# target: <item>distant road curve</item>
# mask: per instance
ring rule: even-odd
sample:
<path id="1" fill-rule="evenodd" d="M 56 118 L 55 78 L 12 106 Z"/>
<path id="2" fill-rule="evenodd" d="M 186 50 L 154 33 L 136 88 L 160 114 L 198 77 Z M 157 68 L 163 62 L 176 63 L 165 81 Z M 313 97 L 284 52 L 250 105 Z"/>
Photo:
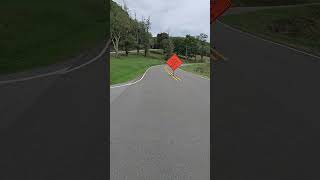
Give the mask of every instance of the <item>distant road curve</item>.
<path id="1" fill-rule="evenodd" d="M 30 71 L 32 75 L 28 76 L 23 75 L 22 77 L 10 78 L 9 78 L 5 80 L 0 80 L 0 85 L 4 84 L 8 84 L 12 83 L 21 82 L 38 78 L 48 77 L 48 76 L 65 74 L 76 70 L 88 65 L 96 61 L 105 54 L 106 54 L 111 42 L 109 39 L 106 44 L 99 54 L 93 58 L 79 65 L 73 66 L 72 64 L 64 67 L 60 67 L 60 69 L 56 69 L 50 72 L 39 72 L 33 73 L 32 71 L 34 70 L 30 70 Z M 48 66 L 50 67 L 44 67 L 49 69 L 52 67 Z"/>

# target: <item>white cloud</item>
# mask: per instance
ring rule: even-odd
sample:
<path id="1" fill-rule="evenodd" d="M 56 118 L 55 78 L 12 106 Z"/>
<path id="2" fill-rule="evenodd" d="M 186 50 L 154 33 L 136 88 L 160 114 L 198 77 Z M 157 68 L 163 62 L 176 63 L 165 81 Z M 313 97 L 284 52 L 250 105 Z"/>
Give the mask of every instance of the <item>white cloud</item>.
<path id="1" fill-rule="evenodd" d="M 188 34 L 194 35 L 198 35 L 203 32 L 209 36 L 208 41 L 210 38 L 210 0 L 162 0 L 158 1 L 152 0 L 125 0 L 130 11 L 131 16 L 134 16 L 134 12 L 136 12 L 138 20 L 139 19 L 150 16 L 151 20 L 151 31 L 154 37 L 160 32 L 169 32 L 171 36 L 184 36 Z M 115 0 L 118 4 L 123 5 L 123 0 Z"/>

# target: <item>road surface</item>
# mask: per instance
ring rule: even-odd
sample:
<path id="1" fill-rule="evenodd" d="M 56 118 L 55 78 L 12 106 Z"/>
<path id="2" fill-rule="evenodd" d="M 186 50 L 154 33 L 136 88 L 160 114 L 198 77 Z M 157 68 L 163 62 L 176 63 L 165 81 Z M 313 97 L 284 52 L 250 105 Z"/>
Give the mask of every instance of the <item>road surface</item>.
<path id="1" fill-rule="evenodd" d="M 220 23 L 216 23 L 211 29 L 213 33 L 211 37 L 217 49 L 227 57 L 228 61 L 212 66 L 213 72 L 211 101 L 212 105 L 212 117 L 215 125 L 211 127 L 213 146 L 212 156 L 215 160 L 215 180 L 249 180 L 320 179 L 319 171 L 320 154 L 319 156 L 320 118 L 319 108 L 320 104 L 320 58 L 302 53 L 298 51 L 245 34 L 227 27 Z"/>
<path id="2" fill-rule="evenodd" d="M 181 180 L 190 180 L 209 179 L 210 169 L 210 81 L 196 76 L 178 69 L 176 74 L 181 80 L 174 80 L 164 69 L 164 65 L 152 67 L 147 72 L 142 80 L 133 85 L 116 88 L 111 89 L 110 100 L 110 128 L 111 132 L 110 143 L 110 152 L 111 180 L 143 180 L 141 179 L 164 180 L 172 179 Z"/>
<path id="3" fill-rule="evenodd" d="M 81 67 L 85 62 L 74 61 L 69 68 L 75 71 L 38 78 L 31 79 L 26 81 L 0 84 L 0 140 L 1 144 L 0 153 L 0 179 L 5 180 L 52 180 L 50 179 L 69 180 L 73 179 L 80 180 L 88 180 L 89 179 L 104 180 L 108 173 L 107 164 L 109 161 L 108 157 L 109 147 L 106 139 L 108 131 L 108 95 L 109 89 L 106 85 L 108 78 L 106 55 L 108 50 L 95 61 L 85 66 Z M 92 58 L 96 57 L 102 48 L 98 48 L 85 56 L 83 60 L 87 62 Z"/>

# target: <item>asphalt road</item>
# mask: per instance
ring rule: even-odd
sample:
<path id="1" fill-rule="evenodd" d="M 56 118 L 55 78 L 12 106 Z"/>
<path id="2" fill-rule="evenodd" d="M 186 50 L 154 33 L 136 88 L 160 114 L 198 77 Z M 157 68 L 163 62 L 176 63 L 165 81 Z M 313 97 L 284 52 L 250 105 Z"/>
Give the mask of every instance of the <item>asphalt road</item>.
<path id="1" fill-rule="evenodd" d="M 320 115 L 319 111 L 320 103 L 320 58 L 313 57 L 291 49 L 241 33 L 226 27 L 220 23 L 216 23 L 212 28 L 211 37 L 217 49 L 226 56 L 229 60 L 212 66 L 213 78 L 211 82 L 212 92 L 211 98 L 213 123 L 211 129 L 213 137 L 212 156 L 215 161 L 214 175 L 216 180 L 247 180 L 320 179 L 319 169 L 320 155 L 319 141 L 320 133 Z"/>
<path id="2" fill-rule="evenodd" d="M 316 5 L 320 4 L 320 3 L 306 3 L 304 4 L 288 5 L 272 6 L 261 6 L 245 7 L 233 7 L 226 11 L 223 15 L 239 14 L 244 13 L 258 11 L 256 10 L 273 9 L 282 8 L 295 7 L 311 5 Z"/>
<path id="3" fill-rule="evenodd" d="M 142 80 L 135 84 L 128 86 L 111 89 L 110 100 L 110 134 L 110 152 L 111 180 L 143 180 L 141 179 L 164 180 L 172 179 L 179 180 L 192 180 L 209 179 L 210 173 L 210 81 L 180 70 L 177 70 L 176 74 L 182 81 L 173 79 L 164 69 L 164 65 L 151 68 L 146 74 Z"/>
<path id="4" fill-rule="evenodd" d="M 84 62 L 73 61 L 70 68 L 76 70 L 66 73 L 47 76 L 19 82 L 0 84 L 0 140 L 1 144 L 0 153 L 0 179 L 3 180 L 71 180 L 106 179 L 108 172 L 107 163 L 109 162 L 108 155 L 109 150 L 107 136 L 108 138 L 108 97 L 109 89 L 106 85 L 108 80 L 107 53 L 105 53 L 95 61 L 78 69 L 76 68 L 86 63 Z M 100 48 L 86 55 L 82 61 L 86 61 L 98 55 L 102 48 Z"/>

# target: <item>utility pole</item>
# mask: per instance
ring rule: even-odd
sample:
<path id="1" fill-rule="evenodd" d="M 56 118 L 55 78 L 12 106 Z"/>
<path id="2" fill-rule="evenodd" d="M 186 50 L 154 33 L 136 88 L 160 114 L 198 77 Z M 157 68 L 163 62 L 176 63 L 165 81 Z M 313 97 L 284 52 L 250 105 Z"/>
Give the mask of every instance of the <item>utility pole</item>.
<path id="1" fill-rule="evenodd" d="M 187 54 L 188 56 L 187 51 L 187 44 L 186 46 L 186 54 L 185 55 L 187 61 L 188 59 L 188 57 Z"/>

